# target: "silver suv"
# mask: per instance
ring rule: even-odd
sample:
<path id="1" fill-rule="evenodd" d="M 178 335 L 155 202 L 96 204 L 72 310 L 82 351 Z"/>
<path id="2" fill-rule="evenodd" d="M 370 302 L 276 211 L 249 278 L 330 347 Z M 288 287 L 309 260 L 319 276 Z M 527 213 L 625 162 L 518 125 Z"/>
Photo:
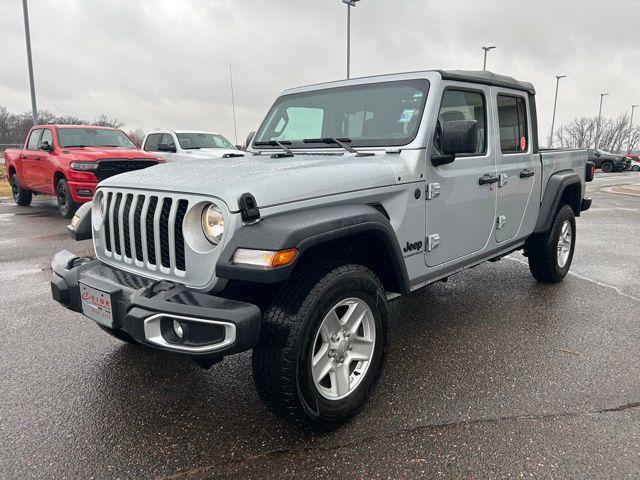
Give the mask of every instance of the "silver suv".
<path id="1" fill-rule="evenodd" d="M 534 86 L 487 72 L 425 71 L 335 82 L 285 91 L 276 101 L 250 143 L 248 157 L 189 162 L 189 168 L 173 163 L 113 177 L 101 183 L 91 206 L 80 210 L 69 227 L 77 239 L 93 238 L 96 258 L 81 258 L 65 250 L 53 258 L 52 293 L 57 302 L 90 318 L 108 333 L 124 341 L 188 355 L 206 368 L 228 355 L 253 349 L 253 377 L 260 396 L 275 414 L 308 430 L 331 430 L 357 413 L 367 400 L 382 371 L 388 344 L 389 301 L 480 263 L 523 249 L 534 277 L 542 282 L 560 282 L 570 269 L 576 237 L 576 217 L 591 206 L 584 185 L 594 175 L 585 150 L 542 151 L 538 145 Z"/>

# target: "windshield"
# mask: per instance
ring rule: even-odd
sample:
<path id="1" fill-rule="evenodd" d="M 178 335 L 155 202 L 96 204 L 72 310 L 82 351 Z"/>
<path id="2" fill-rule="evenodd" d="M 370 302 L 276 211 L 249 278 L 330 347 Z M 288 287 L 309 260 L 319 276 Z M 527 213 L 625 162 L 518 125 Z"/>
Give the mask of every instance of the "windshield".
<path id="1" fill-rule="evenodd" d="M 339 138 L 350 139 L 349 145 L 355 147 L 362 146 L 397 146 L 409 144 L 416 136 L 426 101 L 429 85 L 426 80 L 406 80 L 372 84 L 357 85 L 312 91 L 282 96 L 276 101 L 256 135 L 254 142 L 284 141 L 291 142 L 291 147 L 319 148 L 327 145 L 320 143 L 303 143 L 303 139 Z"/>
<path id="2" fill-rule="evenodd" d="M 234 149 L 236 148 L 225 138 L 222 135 L 205 133 L 176 133 L 177 138 L 181 148 L 186 150 L 191 149 L 211 148 Z"/>
<path id="3" fill-rule="evenodd" d="M 81 128 L 61 128 L 57 130 L 60 147 L 83 147 L 87 146 L 94 147 L 118 147 L 134 149 L 138 147 L 120 130 Z"/>

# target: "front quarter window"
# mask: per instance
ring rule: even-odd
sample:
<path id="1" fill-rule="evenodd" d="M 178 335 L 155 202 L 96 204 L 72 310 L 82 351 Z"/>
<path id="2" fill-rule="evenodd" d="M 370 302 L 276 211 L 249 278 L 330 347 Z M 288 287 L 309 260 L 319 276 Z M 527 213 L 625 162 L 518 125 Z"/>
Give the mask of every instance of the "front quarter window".
<path id="1" fill-rule="evenodd" d="M 317 90 L 281 96 L 275 103 L 255 136 L 254 142 L 286 141 L 291 143 L 291 148 L 322 148 L 324 144 L 303 142 L 303 140 L 329 138 L 349 139 L 352 147 L 377 147 L 407 145 L 415 139 L 423 114 L 429 87 L 428 81 L 423 79 L 354 85 Z"/>

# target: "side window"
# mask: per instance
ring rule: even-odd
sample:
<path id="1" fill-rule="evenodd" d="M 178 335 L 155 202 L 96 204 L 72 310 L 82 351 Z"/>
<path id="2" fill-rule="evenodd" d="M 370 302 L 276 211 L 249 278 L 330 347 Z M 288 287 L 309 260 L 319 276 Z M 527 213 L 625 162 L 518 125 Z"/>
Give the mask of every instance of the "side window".
<path id="1" fill-rule="evenodd" d="M 47 141 L 49 145 L 53 145 L 53 138 L 51 130 L 47 129 L 44 129 L 40 140 L 38 144 L 38 146 L 42 143 Z"/>
<path id="2" fill-rule="evenodd" d="M 318 138 L 322 137 L 322 131 L 324 116 L 324 109 L 305 107 L 291 107 L 286 110 L 288 121 L 276 139 L 283 140 L 313 138 Z"/>
<path id="3" fill-rule="evenodd" d="M 175 142 L 172 135 L 166 133 L 162 135 L 162 138 L 160 142 L 158 143 L 166 144 L 170 146 L 175 146 Z"/>
<path id="4" fill-rule="evenodd" d="M 32 131 L 29 138 L 27 145 L 27 149 L 30 150 L 38 150 L 39 142 L 40 137 L 42 133 L 42 129 L 37 129 Z"/>
<path id="5" fill-rule="evenodd" d="M 477 135 L 478 135 L 476 152 L 470 155 L 480 155 L 486 153 L 487 140 L 486 117 L 486 107 L 485 98 L 482 93 L 457 89 L 449 89 L 444 92 L 438 118 L 439 122 L 443 123 L 449 121 L 474 120 L 478 123 Z"/>
<path id="6" fill-rule="evenodd" d="M 144 146 L 144 150 L 147 151 L 158 151 L 158 144 L 160 143 L 160 139 L 162 135 L 163 134 L 150 134 L 147 138 L 147 139 Z"/>
<path id="7" fill-rule="evenodd" d="M 497 99 L 501 149 L 502 153 L 519 153 L 528 150 L 528 132 L 527 127 L 526 104 L 524 98 L 504 95 L 498 95 Z"/>

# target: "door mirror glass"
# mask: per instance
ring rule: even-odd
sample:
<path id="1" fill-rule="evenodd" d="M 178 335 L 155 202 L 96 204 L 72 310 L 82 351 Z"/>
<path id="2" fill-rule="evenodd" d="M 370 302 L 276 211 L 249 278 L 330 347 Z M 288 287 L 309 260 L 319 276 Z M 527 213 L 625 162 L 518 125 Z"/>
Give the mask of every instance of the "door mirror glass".
<path id="1" fill-rule="evenodd" d="M 55 149 L 54 148 L 48 141 L 42 141 L 41 143 L 40 141 L 39 149 L 44 151 L 51 152 Z"/>
<path id="2" fill-rule="evenodd" d="M 175 153 L 177 150 L 175 145 L 171 145 L 166 143 L 161 143 L 157 145 L 157 149 L 158 151 Z"/>
<path id="3" fill-rule="evenodd" d="M 256 132 L 254 130 L 247 135 L 245 142 L 245 146 L 244 150 L 246 150 L 250 146 L 254 136 Z"/>

